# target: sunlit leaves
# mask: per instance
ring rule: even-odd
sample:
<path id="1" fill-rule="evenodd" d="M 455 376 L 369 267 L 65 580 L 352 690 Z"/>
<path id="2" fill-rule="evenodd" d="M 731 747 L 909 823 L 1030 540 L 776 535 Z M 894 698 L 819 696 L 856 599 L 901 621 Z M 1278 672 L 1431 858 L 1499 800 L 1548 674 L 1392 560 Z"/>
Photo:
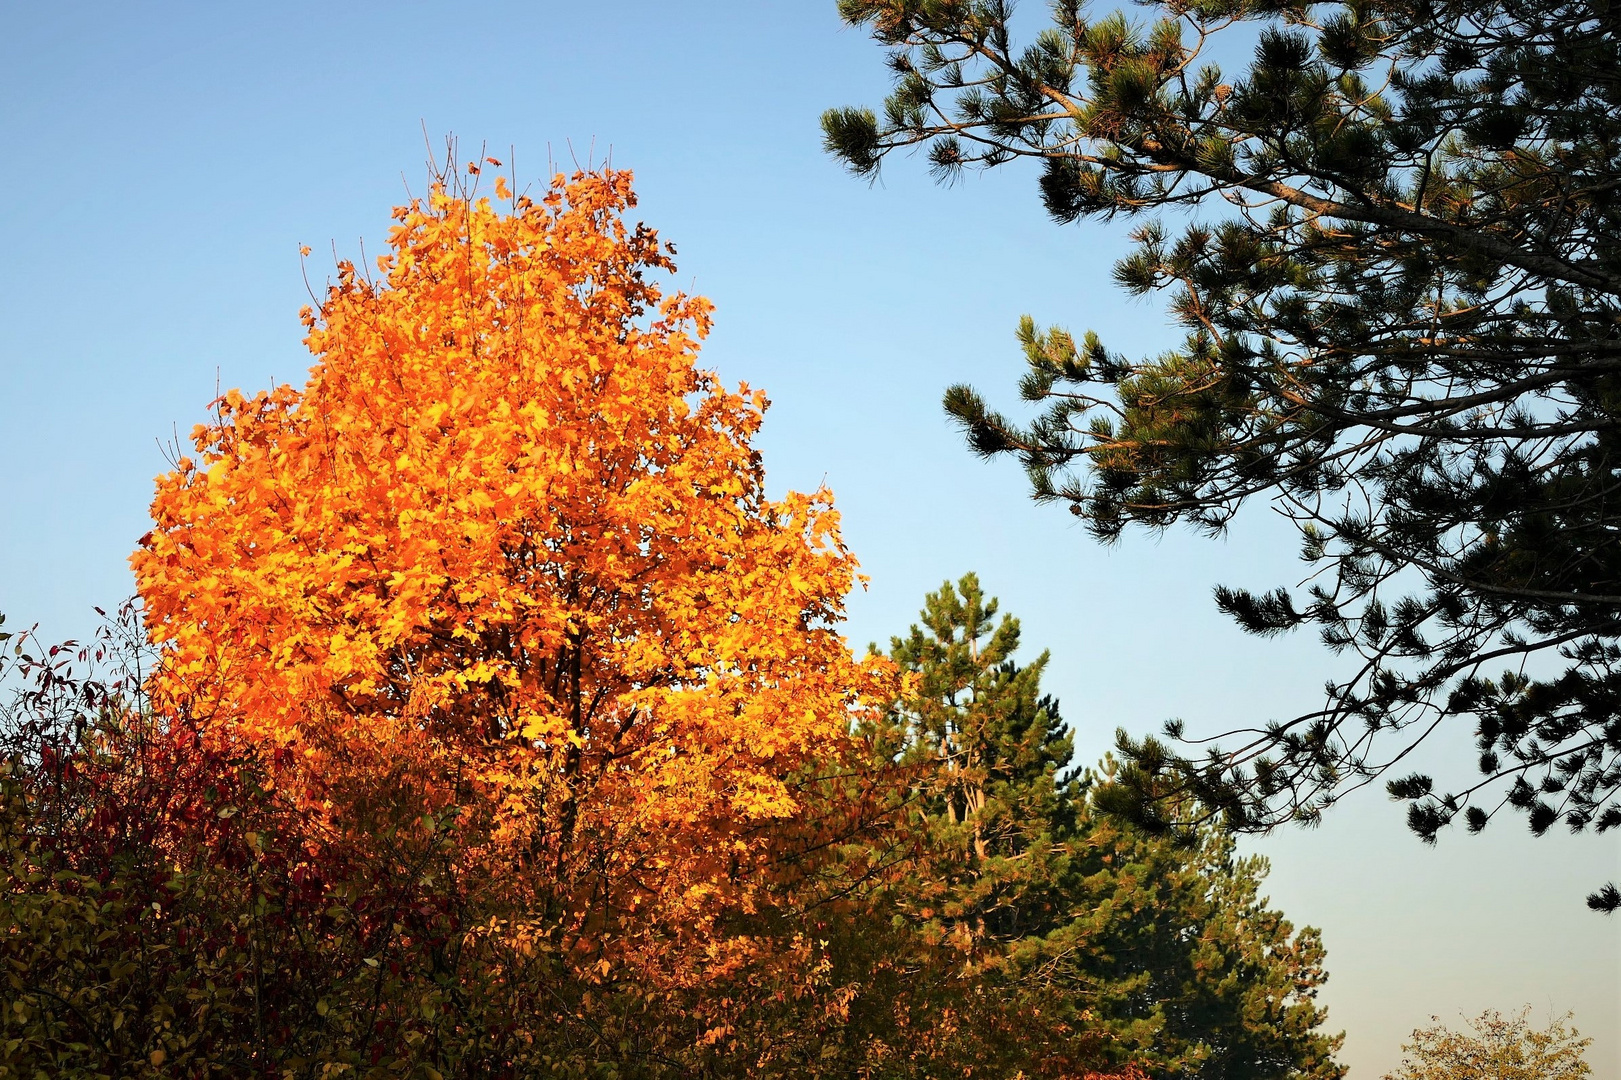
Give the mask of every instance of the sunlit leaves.
<path id="1" fill-rule="evenodd" d="M 759 390 L 726 388 L 695 361 L 711 315 L 707 301 L 660 288 L 674 264 L 655 232 L 620 216 L 634 204 L 629 173 L 607 171 L 559 179 L 536 199 L 495 186 L 501 207 L 442 177 L 425 199 L 400 207 L 375 275 L 347 262 L 305 323 L 315 364 L 304 387 L 222 395 L 213 421 L 194 432 L 195 456 L 158 480 L 153 529 L 133 560 L 161 665 L 151 684 L 161 702 L 291 753 L 303 797 L 332 813 L 394 800 L 422 811 L 488 816 L 488 837 L 529 868 L 514 892 L 611 889 L 617 913 L 659 904 L 694 933 L 765 879 L 742 873 L 775 842 L 758 827 L 801 809 L 793 777 L 812 760 L 836 757 L 874 675 L 854 661 L 836 629 L 855 574 L 826 491 L 768 499 L 753 438 L 767 403 Z"/>

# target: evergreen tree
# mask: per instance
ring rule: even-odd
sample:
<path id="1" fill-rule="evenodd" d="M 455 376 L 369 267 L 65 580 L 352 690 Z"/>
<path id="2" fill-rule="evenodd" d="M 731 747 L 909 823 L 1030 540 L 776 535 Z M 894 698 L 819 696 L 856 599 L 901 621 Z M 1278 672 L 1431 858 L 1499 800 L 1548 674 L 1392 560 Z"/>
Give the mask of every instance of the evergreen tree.
<path id="1" fill-rule="evenodd" d="M 1074 745 L 1055 700 L 1039 689 L 1049 655 L 1018 663 L 1019 624 L 984 595 L 975 574 L 927 596 L 920 625 L 892 641 L 890 655 L 911 678 L 891 713 L 886 749 L 914 771 L 914 810 L 927 837 L 926 852 L 904 889 L 911 915 L 933 939 L 955 945 L 987 988 L 1038 1002 L 1042 1022 L 1065 1023 L 1084 1017 L 1107 1032 L 1117 1053 L 1161 1076 L 1256 1080 L 1341 1077 L 1332 1055 L 1341 1040 L 1319 1030 L 1327 1018 L 1313 998 L 1326 978 L 1320 936 L 1308 927 L 1298 932 L 1258 893 L 1268 867 L 1262 858 L 1237 858 L 1231 837 L 1208 825 L 1196 830 L 1191 845 L 1124 826 L 1097 811 L 1095 795 L 1112 784 L 1113 762 L 1085 775 L 1069 769 Z"/>
<path id="2" fill-rule="evenodd" d="M 1056 838 L 1073 830 L 1080 793 L 1074 776 L 1059 774 L 1072 757 L 1072 743 L 1053 698 L 1039 694 L 1047 653 L 1022 667 L 1011 658 L 1019 643 L 1018 621 L 1006 616 L 997 622 L 998 601 L 984 597 L 975 574 L 969 573 L 955 587 L 949 582 L 926 598 L 921 627 L 913 625 L 906 638 L 892 638 L 890 657 L 916 680 L 895 710 L 905 762 L 922 767 L 921 805 L 943 850 L 957 855 L 952 871 L 931 886 L 948 894 L 941 911 L 952 919 L 972 921 L 976 933 L 1003 939 L 1043 930 L 1052 920 L 1031 922 L 1036 912 L 1053 909 L 1052 882 L 1044 878 Z"/>
<path id="3" fill-rule="evenodd" d="M 1179 213 L 1180 234 L 1151 217 L 1115 277 L 1129 293 L 1166 292 L 1184 344 L 1140 360 L 1026 320 L 1018 331 L 1030 363 L 1020 394 L 1045 409 L 1026 426 L 995 412 L 969 387 L 951 388 L 945 402 L 977 452 L 1018 456 L 1039 499 L 1064 502 L 1101 537 L 1183 521 L 1219 534 L 1245 500 L 1264 497 L 1296 521 L 1318 584 L 1305 596 L 1218 589 L 1219 605 L 1259 635 L 1315 623 L 1329 647 L 1361 654 L 1353 677 L 1330 686 L 1322 708 L 1244 733 L 1236 748 L 1195 760 L 1156 741 L 1122 740 L 1133 797 L 1119 802 L 1143 824 L 1167 829 L 1216 812 L 1238 829 L 1312 820 L 1349 788 L 1383 777 L 1426 840 L 1461 814 L 1476 831 L 1505 805 L 1527 813 L 1531 830 L 1621 826 L 1621 352 L 1621 15 L 1605 0 L 1158 0 L 1153 25 L 1137 27 L 1119 12 L 1093 20 L 1076 0 L 1055 0 L 1050 26 L 1019 47 L 1007 0 L 841 0 L 840 13 L 888 47 L 895 85 L 882 113 L 842 108 L 824 116 L 828 147 L 864 175 L 895 149 L 924 146 L 939 177 L 1024 159 L 1039 164 L 1041 199 L 1056 220 Z M 1426 775 L 1385 775 L 1434 727 L 1456 717 L 1476 729 L 1479 771 L 1445 793 Z M 1248 70 L 1226 75 L 1211 58 L 1229 48 L 1254 51 Z M 1621 904 L 1613 885 L 1589 898 L 1601 910 Z"/>

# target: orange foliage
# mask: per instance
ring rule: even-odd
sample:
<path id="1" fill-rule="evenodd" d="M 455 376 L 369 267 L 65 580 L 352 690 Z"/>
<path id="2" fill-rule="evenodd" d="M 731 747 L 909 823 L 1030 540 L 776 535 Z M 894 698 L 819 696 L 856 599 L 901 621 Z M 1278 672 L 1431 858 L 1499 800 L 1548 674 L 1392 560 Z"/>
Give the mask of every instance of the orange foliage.
<path id="1" fill-rule="evenodd" d="M 159 478 L 151 531 L 132 560 L 162 665 L 151 688 L 195 715 L 295 753 L 311 804 L 331 806 L 348 783 L 386 778 L 428 809 L 478 796 L 500 838 L 530 867 L 561 880 L 587 859 L 637 892 L 677 894 L 696 911 L 720 890 L 743 888 L 760 824 L 796 813 L 795 772 L 837 749 L 876 674 L 855 661 L 835 629 L 856 573 L 826 491 L 767 499 L 759 457 L 750 447 L 767 400 L 745 386 L 730 392 L 694 363 L 711 311 L 704 299 L 662 292 L 653 279 L 674 266 L 652 230 L 621 221 L 634 199 L 626 171 L 559 177 L 538 202 L 496 186 L 508 209 L 439 183 L 426 200 L 400 207 L 376 278 L 345 262 L 320 308 L 303 314 L 315 363 L 305 388 L 222 396 L 215 420 L 193 432 L 198 457 Z"/>
<path id="2" fill-rule="evenodd" d="M 538 201 L 495 187 L 504 211 L 445 176 L 426 199 L 401 207 L 375 277 L 348 263 L 305 323 L 316 362 L 304 387 L 223 396 L 193 436 L 197 455 L 158 479 L 153 528 L 132 560 L 159 666 L 147 683 L 156 713 L 197 738 L 200 763 L 209 738 L 264 766 L 253 790 L 289 822 L 271 864 L 256 846 L 243 897 L 275 896 L 312 959 L 284 964 L 277 1047 L 225 1031 L 267 1067 L 307 1029 L 331 1062 L 448 1076 L 615 1075 L 1026 1075 L 1074 1077 L 1105 1057 L 1098 1036 L 1057 1026 L 908 926 L 885 892 L 921 840 L 905 829 L 906 782 L 869 739 L 896 677 L 885 661 L 856 661 L 836 631 L 856 572 L 826 491 L 768 499 L 754 437 L 767 400 L 745 386 L 730 391 L 695 363 L 711 310 L 705 300 L 659 290 L 674 251 L 620 216 L 634 204 L 628 172 L 560 176 Z"/>

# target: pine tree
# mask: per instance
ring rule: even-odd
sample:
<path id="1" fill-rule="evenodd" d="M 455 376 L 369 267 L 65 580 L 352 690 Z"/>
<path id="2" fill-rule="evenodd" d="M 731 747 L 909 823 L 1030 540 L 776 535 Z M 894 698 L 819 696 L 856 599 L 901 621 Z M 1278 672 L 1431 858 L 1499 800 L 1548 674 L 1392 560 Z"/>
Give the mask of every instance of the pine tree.
<path id="1" fill-rule="evenodd" d="M 1011 659 L 1019 644 L 1019 624 L 1008 616 L 997 622 L 998 601 L 985 598 L 974 573 L 927 596 L 921 626 L 913 626 L 906 638 L 892 639 L 890 657 L 915 679 L 910 693 L 896 703 L 896 720 L 904 726 L 905 760 L 924 766 L 923 807 L 945 849 L 960 850 L 961 860 L 946 886 L 957 893 L 944 907 L 952 918 L 974 920 L 977 932 L 1002 938 L 1029 933 L 1032 908 L 1051 905 L 1031 902 L 1048 884 L 1031 877 L 1030 867 L 1046 867 L 1055 837 L 1073 830 L 1078 790 L 1073 776 L 1060 773 L 1072 757 L 1072 743 L 1053 698 L 1040 694 L 1040 679 L 1049 659 L 1046 653 L 1024 666 Z"/>
<path id="2" fill-rule="evenodd" d="M 1258 894 L 1267 869 L 1264 859 L 1236 857 L 1232 838 L 1207 825 L 1194 834 L 1191 845 L 1121 825 L 1097 810 L 1095 795 L 1112 787 L 1114 763 L 1084 774 L 1070 768 L 1074 744 L 1055 699 L 1040 692 L 1049 654 L 1022 665 L 1017 659 L 1021 630 L 971 574 L 927 596 L 919 625 L 891 642 L 890 656 L 910 678 L 891 712 L 887 750 L 913 771 L 916 816 L 927 837 L 926 854 L 906 886 L 911 914 L 927 936 L 956 948 L 989 990 L 1033 1001 L 1042 1024 L 1088 1020 L 1109 1034 L 1114 1051 L 1160 1076 L 1333 1080 L 1344 1072 L 1332 1059 L 1340 1040 L 1319 1030 L 1327 1017 L 1313 999 L 1326 977 L 1319 933 L 1307 927 L 1298 932 Z"/>
<path id="3" fill-rule="evenodd" d="M 1166 213 L 1182 219 L 1177 233 L 1156 217 L 1141 224 L 1115 278 L 1131 294 L 1166 293 L 1182 346 L 1140 360 L 1027 319 L 1018 331 L 1030 365 L 1019 392 L 1044 410 L 1025 425 L 992 410 L 972 388 L 952 387 L 945 400 L 977 452 L 1019 457 L 1039 499 L 1065 503 L 1100 537 L 1182 521 L 1219 534 L 1246 500 L 1268 499 L 1298 524 L 1316 585 L 1305 594 L 1218 589 L 1218 603 L 1246 629 L 1264 636 L 1314 624 L 1332 649 L 1360 653 L 1354 676 L 1330 687 L 1323 707 L 1242 733 L 1238 748 L 1194 759 L 1156 741 L 1123 741 L 1139 823 L 1169 828 L 1215 812 L 1245 830 L 1314 818 L 1348 789 L 1384 777 L 1393 796 L 1411 801 L 1409 825 L 1427 840 L 1460 815 L 1476 831 L 1505 805 L 1525 812 L 1532 831 L 1621 827 L 1621 424 L 1621 200 L 1621 15 L 1600 0 L 1160 0 L 1148 27 L 1058 0 L 1049 26 L 1021 47 L 1007 0 L 840 0 L 841 14 L 887 47 L 895 84 L 882 112 L 840 108 L 823 117 L 829 148 L 864 175 L 896 149 L 925 148 L 939 178 L 1024 160 L 1040 167 L 1040 197 L 1057 222 Z M 1478 775 L 1444 792 L 1427 776 L 1390 773 L 1418 740 L 1455 717 L 1476 730 Z M 1225 73 L 1213 59 L 1228 47 L 1254 52 L 1247 70 Z M 1588 901 L 1612 911 L 1621 901 L 1613 885 Z"/>

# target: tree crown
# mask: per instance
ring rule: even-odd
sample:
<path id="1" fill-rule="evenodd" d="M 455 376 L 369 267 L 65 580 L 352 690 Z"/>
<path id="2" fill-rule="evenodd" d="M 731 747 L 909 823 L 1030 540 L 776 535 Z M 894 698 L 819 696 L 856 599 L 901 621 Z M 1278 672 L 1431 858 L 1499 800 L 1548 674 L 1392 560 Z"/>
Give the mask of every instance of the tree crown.
<path id="1" fill-rule="evenodd" d="M 1004 0 L 844 0 L 839 10 L 888 49 L 895 86 L 882 110 L 834 109 L 823 118 L 828 149 L 868 175 L 894 150 L 925 147 L 938 177 L 1030 159 L 1040 167 L 1041 199 L 1055 219 L 1139 217 L 1134 250 L 1114 271 L 1128 293 L 1162 293 L 1186 337 L 1178 348 L 1140 360 L 1027 319 L 1018 331 L 1029 365 L 1019 393 L 1042 410 L 1028 425 L 1008 419 L 963 385 L 944 400 L 977 452 L 1018 457 L 1038 499 L 1063 502 L 1106 540 L 1134 524 L 1224 530 L 1242 504 L 1263 497 L 1296 522 L 1317 583 L 1303 592 L 1218 590 L 1217 601 L 1248 630 L 1267 635 L 1314 623 L 1330 647 L 1359 657 L 1351 677 L 1331 685 L 1322 709 L 1240 733 L 1240 743 L 1201 761 L 1156 742 L 1121 741 L 1142 788 L 1144 825 L 1172 824 L 1146 803 L 1157 793 L 1191 792 L 1237 828 L 1313 819 L 1348 790 L 1384 776 L 1426 840 L 1460 814 L 1477 830 L 1505 805 L 1524 811 L 1533 830 L 1621 826 L 1620 548 L 1615 527 L 1621 262 L 1616 199 L 1621 83 L 1616 15 L 1604 3 L 1443 0 L 1302 5 L 1257 0 L 1180 0 L 1156 4 L 1150 26 L 1059 0 L 1047 28 L 1019 46 Z M 1435 722 L 1458 716 L 1476 725 L 1480 776 L 1445 794 L 1426 775 L 1386 776 Z M 1210 59 L 1228 41 L 1254 51 L 1248 67 L 1229 75 Z"/>

